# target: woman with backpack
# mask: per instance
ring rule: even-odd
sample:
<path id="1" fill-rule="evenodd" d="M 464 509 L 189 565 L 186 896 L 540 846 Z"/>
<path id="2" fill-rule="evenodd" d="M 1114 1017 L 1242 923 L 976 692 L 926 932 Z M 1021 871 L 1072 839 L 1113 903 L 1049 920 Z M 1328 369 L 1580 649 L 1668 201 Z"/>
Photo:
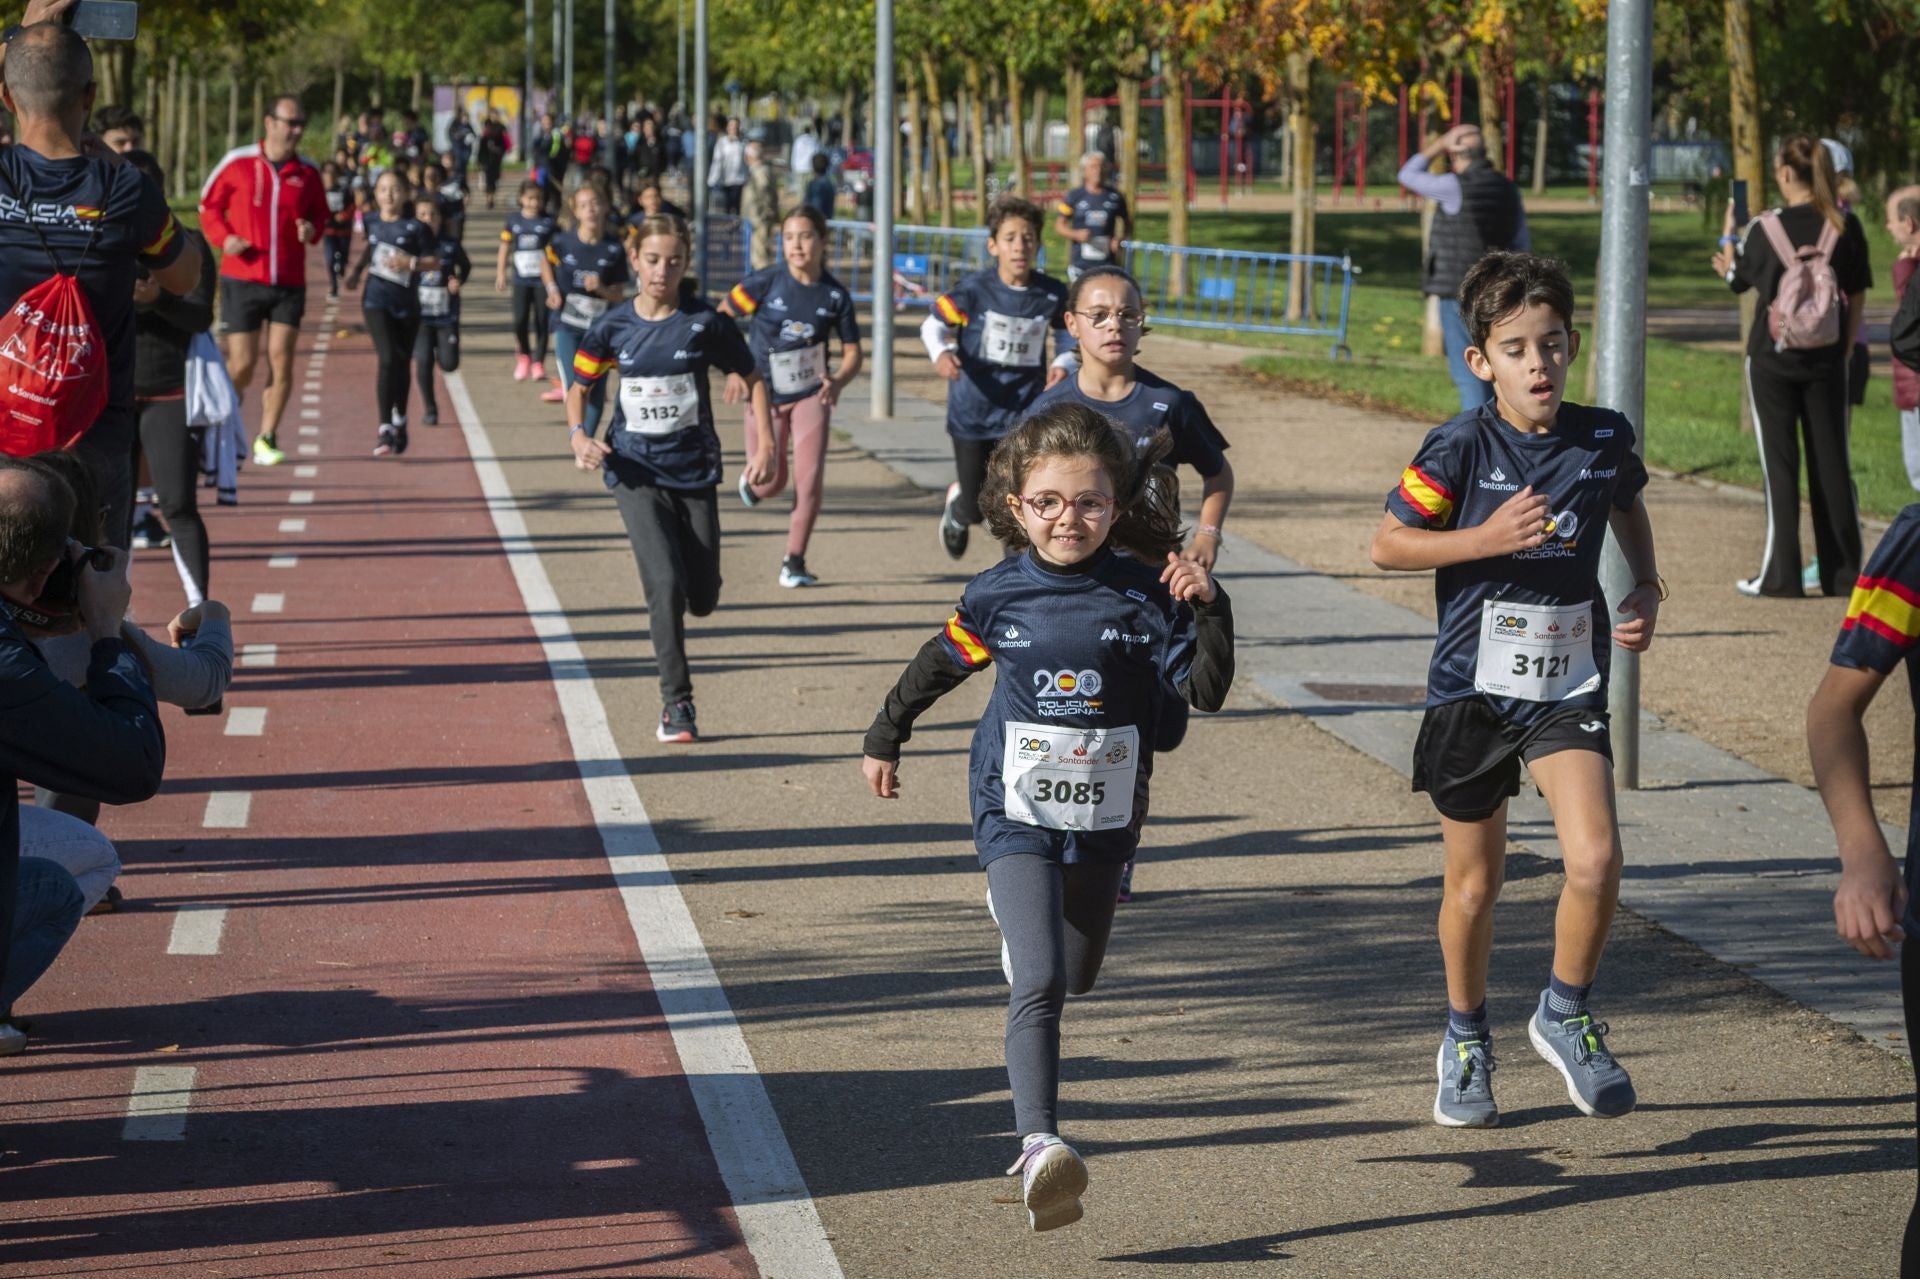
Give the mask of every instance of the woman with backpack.
<path id="1" fill-rule="evenodd" d="M 1862 565 L 1862 543 L 1851 476 L 1848 434 L 1848 363 L 1862 323 L 1864 294 L 1872 279 L 1868 247 L 1859 219 L 1838 207 L 1837 179 L 1829 151 L 1808 134 L 1786 136 L 1776 154 L 1775 180 L 1784 204 L 1753 219 L 1743 236 L 1736 236 L 1730 207 L 1714 266 L 1736 293 L 1756 290 L 1758 307 L 1744 360 L 1762 466 L 1768 518 L 1767 544 L 1759 573 L 1734 585 L 1743 596 L 1803 597 L 1799 515 L 1799 459 L 1804 440 L 1820 588 L 1827 596 L 1849 593 Z"/>

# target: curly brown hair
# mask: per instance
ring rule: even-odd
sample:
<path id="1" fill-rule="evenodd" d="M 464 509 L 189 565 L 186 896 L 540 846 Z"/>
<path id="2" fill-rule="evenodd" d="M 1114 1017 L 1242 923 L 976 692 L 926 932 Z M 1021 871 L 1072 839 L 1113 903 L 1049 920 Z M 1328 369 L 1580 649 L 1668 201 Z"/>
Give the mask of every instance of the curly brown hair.
<path id="1" fill-rule="evenodd" d="M 1013 503 L 1035 466 L 1045 458 L 1091 458 L 1098 462 L 1114 486 L 1116 503 L 1108 542 L 1148 563 L 1159 563 L 1184 544 L 1178 521 L 1178 480 L 1162 460 L 1171 449 L 1171 437 L 1163 429 L 1144 452 L 1136 451 L 1130 439 L 1108 417 L 1085 405 L 1068 402 L 1045 408 L 1025 420 L 1000 442 L 989 458 L 980 497 L 981 512 L 990 532 L 1006 546 L 1017 548 L 1031 544 Z"/>

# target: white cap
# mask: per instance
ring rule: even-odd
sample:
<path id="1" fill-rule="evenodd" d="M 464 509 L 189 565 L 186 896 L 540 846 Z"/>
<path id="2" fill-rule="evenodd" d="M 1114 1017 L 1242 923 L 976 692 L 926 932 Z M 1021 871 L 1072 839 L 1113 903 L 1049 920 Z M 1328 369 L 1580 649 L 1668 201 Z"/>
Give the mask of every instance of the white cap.
<path id="1" fill-rule="evenodd" d="M 1853 160 L 1850 150 L 1842 142 L 1824 138 L 1820 141 L 1830 154 L 1836 174 L 1851 174 L 1853 170 Z"/>

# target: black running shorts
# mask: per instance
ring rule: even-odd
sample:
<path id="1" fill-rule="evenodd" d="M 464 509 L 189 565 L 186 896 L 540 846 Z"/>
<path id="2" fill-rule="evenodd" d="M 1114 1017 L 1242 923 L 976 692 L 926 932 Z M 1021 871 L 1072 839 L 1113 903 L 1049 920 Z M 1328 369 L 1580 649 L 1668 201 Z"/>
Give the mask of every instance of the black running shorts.
<path id="1" fill-rule="evenodd" d="M 1412 790 L 1428 793 L 1441 815 L 1460 821 L 1481 821 L 1496 813 L 1507 798 L 1519 793 L 1521 763 L 1568 750 L 1592 750 L 1612 761 L 1608 712 L 1583 706 L 1557 709 L 1531 725 L 1515 724 L 1499 716 L 1484 698 L 1474 697 L 1427 708 L 1414 749 Z"/>
<path id="2" fill-rule="evenodd" d="M 255 332 L 267 321 L 298 327 L 303 317 L 306 295 L 306 288 L 298 286 L 278 286 L 222 277 L 219 283 L 221 321 L 225 332 Z"/>

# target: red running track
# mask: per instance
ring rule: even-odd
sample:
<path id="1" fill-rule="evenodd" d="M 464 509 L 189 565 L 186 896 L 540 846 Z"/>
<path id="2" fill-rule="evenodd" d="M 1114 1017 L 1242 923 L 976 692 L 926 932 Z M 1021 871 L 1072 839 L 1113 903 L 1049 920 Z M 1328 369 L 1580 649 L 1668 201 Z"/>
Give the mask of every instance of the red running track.
<path id="1" fill-rule="evenodd" d="M 242 665 L 219 719 L 167 711 L 169 774 L 159 798 L 104 819 L 126 862 L 124 913 L 88 918 L 54 968 L 15 1010 L 33 1023 L 29 1053 L 0 1064 L 0 1271 L 7 1275 L 254 1276 L 339 1272 L 417 1276 L 754 1275 L 582 794 L 556 698 L 457 427 L 417 428 L 403 460 L 372 459 L 372 354 L 353 299 L 343 299 L 318 390 L 305 390 L 325 302 L 314 289 L 282 441 L 286 465 L 243 470 L 239 506 L 212 512 L 213 593 L 233 606 L 237 644 L 276 646 L 272 665 Z M 137 555 L 135 611 L 157 632 L 181 601 L 168 555 Z M 193 1070 L 187 1112 L 135 1120 L 135 1135 L 178 1139 L 128 1140 L 128 1110 L 137 1079 L 175 1089 Z M 226 909 L 216 954 L 169 954 L 186 907 Z M 227 736 L 234 708 L 265 709 L 261 736 Z"/>

